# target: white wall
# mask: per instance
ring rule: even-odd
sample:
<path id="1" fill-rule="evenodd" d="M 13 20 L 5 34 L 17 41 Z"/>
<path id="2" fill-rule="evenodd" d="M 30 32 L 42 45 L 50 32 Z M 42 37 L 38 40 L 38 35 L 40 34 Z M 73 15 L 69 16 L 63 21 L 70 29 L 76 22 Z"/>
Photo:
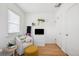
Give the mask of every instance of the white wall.
<path id="1" fill-rule="evenodd" d="M 79 35 L 78 37 L 79 33 L 79 4 L 64 4 L 61 8 L 61 9 L 57 15 L 56 19 L 57 23 L 56 28 L 56 35 L 57 33 L 56 39 L 57 43 L 67 54 L 72 55 L 79 55 L 78 49 L 79 51 L 79 45 L 78 47 L 79 43 Z M 65 35 L 68 34 L 68 36 Z"/>
<path id="2" fill-rule="evenodd" d="M 55 28 L 55 24 L 54 21 L 55 23 L 54 19 L 55 21 L 54 17 L 55 19 L 55 14 L 51 13 L 27 13 L 26 16 L 26 23 L 27 27 L 29 24 L 31 27 L 32 22 L 36 22 L 38 18 L 42 18 L 46 20 L 45 26 L 44 27 L 46 31 L 45 34 L 46 36 L 44 38 L 46 43 L 54 43 L 55 42 L 54 37 L 55 30 L 54 32 Z"/>
<path id="3" fill-rule="evenodd" d="M 14 40 L 14 39 L 16 35 L 17 34 L 8 34 L 8 8 L 12 10 L 21 16 L 21 29 L 19 30 L 21 30 L 20 34 L 23 34 L 24 32 L 24 25 L 25 27 L 24 21 L 25 23 L 24 16 L 24 12 L 18 7 L 16 6 L 18 5 L 12 4 L 0 4 L 0 48 L 3 47 L 1 48 L 6 47 L 6 43 L 7 44 L 9 40 Z"/>
<path id="4" fill-rule="evenodd" d="M 7 36 L 7 8 L 6 6 L 5 8 L 6 4 L 0 4 L 0 47 L 4 47 L 6 43 L 7 39 L 4 38 Z"/>

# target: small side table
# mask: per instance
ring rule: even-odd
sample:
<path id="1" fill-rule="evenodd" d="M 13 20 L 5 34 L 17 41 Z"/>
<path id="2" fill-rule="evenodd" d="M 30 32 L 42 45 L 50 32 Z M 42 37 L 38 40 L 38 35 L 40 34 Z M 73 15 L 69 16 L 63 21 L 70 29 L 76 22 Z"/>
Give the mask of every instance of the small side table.
<path id="1" fill-rule="evenodd" d="M 0 56 L 3 56 L 3 50 L 4 49 L 0 48 Z"/>
<path id="2" fill-rule="evenodd" d="M 17 45 L 10 47 L 4 49 L 4 55 L 7 56 L 11 56 L 11 55 L 15 56 L 15 52 L 17 48 Z"/>

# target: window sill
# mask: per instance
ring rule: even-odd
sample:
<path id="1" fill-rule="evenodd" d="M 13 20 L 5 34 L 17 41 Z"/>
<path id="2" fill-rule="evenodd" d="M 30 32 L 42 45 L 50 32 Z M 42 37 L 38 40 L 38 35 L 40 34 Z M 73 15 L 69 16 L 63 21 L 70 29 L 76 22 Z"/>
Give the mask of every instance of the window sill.
<path id="1" fill-rule="evenodd" d="M 20 32 L 16 32 L 14 33 L 8 33 L 8 36 L 6 37 L 16 36 L 20 34 Z"/>

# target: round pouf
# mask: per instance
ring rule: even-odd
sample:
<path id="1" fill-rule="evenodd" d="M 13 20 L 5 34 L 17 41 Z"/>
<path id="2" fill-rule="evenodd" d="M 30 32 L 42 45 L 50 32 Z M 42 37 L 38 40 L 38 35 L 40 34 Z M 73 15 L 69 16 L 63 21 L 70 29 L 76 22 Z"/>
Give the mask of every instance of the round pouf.
<path id="1" fill-rule="evenodd" d="M 24 51 L 24 55 L 27 56 L 37 56 L 38 54 L 38 47 L 33 45 L 30 46 L 25 48 Z"/>

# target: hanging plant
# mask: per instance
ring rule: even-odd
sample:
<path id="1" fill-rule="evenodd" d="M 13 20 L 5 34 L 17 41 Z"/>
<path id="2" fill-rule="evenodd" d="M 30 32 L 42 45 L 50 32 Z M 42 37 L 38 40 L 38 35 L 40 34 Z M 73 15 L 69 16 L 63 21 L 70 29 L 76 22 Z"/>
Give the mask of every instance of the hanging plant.
<path id="1" fill-rule="evenodd" d="M 38 19 L 39 23 L 40 21 L 45 22 L 45 20 L 43 19 Z"/>

